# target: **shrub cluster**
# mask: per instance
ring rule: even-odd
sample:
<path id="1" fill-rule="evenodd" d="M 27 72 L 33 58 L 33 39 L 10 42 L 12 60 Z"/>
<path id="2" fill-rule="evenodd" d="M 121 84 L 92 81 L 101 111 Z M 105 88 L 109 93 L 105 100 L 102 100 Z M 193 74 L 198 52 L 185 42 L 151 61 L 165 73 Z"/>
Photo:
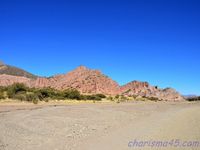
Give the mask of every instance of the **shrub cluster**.
<path id="1" fill-rule="evenodd" d="M 59 100 L 63 99 L 63 100 L 67 99 L 76 100 L 101 100 L 104 98 L 106 98 L 106 96 L 102 94 L 88 95 L 82 95 L 78 90 L 74 89 L 69 89 L 62 91 L 57 90 L 47 87 L 49 88 L 43 88 L 39 89 L 35 88 L 30 88 L 20 83 L 16 83 L 12 85 L 7 87 L 0 87 L 0 99 L 4 99 L 4 98 L 9 97 L 7 98 L 15 99 L 23 101 L 31 101 L 36 104 L 39 102 L 37 101 L 44 101 L 48 102 L 50 98 L 51 99 L 55 99 Z M 6 93 L 6 97 L 5 97 L 5 93 Z"/>
<path id="2" fill-rule="evenodd" d="M 159 101 L 159 98 L 155 97 L 147 97 L 148 100 L 155 101 Z"/>
<path id="3" fill-rule="evenodd" d="M 95 100 L 99 101 L 103 99 L 104 98 L 106 98 L 106 96 L 102 94 L 96 94 L 94 95 L 82 95 L 82 99 L 85 100 Z"/>
<path id="4" fill-rule="evenodd" d="M 145 100 L 155 101 L 156 102 L 160 100 L 159 98 L 155 97 L 142 96 L 142 99 Z"/>
<path id="5" fill-rule="evenodd" d="M 4 93 L 5 89 L 4 87 L 0 87 L 0 99 L 5 99 L 6 98 L 5 95 L 5 91 Z"/>
<path id="6" fill-rule="evenodd" d="M 4 93 L 2 92 L 0 92 L 0 99 L 5 99 Z"/>
<path id="7" fill-rule="evenodd" d="M 123 95 L 116 95 L 114 98 L 114 100 L 118 102 L 119 104 L 119 102 L 123 102 L 128 101 L 128 97 Z"/>

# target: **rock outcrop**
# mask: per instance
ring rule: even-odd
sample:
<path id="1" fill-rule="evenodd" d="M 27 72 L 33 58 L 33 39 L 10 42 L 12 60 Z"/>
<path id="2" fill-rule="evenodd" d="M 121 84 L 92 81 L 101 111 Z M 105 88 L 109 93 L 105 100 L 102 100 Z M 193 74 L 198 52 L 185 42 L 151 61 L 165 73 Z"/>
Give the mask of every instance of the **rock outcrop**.
<path id="1" fill-rule="evenodd" d="M 121 91 L 122 95 L 131 96 L 140 96 L 145 97 L 158 98 L 159 100 L 176 101 L 180 101 L 184 99 L 177 91 L 171 88 L 161 89 L 155 86 L 151 86 L 148 82 L 145 82 L 133 81 L 121 87 Z"/>

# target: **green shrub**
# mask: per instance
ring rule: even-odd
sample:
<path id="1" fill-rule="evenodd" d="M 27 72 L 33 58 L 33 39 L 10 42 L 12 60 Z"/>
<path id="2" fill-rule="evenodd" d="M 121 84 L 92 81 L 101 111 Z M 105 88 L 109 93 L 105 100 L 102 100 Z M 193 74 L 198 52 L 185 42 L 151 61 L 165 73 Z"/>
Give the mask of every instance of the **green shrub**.
<path id="1" fill-rule="evenodd" d="M 123 95 L 121 95 L 120 100 L 122 102 L 127 101 L 129 99 Z"/>
<path id="2" fill-rule="evenodd" d="M 42 89 L 36 90 L 35 93 L 39 99 L 40 100 L 42 100 L 46 98 L 53 98 L 55 95 L 55 90 L 51 88 L 44 88 Z"/>
<path id="3" fill-rule="evenodd" d="M 32 102 L 34 100 L 38 100 L 39 99 L 35 93 L 27 93 L 21 92 L 16 94 L 11 98 L 16 99 L 21 101 L 25 101 Z"/>
<path id="4" fill-rule="evenodd" d="M 120 103 L 120 101 L 121 100 L 117 99 L 116 103 Z"/>
<path id="5" fill-rule="evenodd" d="M 99 101 L 103 98 L 99 97 L 99 95 L 84 95 L 84 99 L 87 100 L 95 100 Z"/>
<path id="6" fill-rule="evenodd" d="M 24 94 L 20 93 L 22 94 L 17 94 L 13 95 L 13 97 L 11 98 L 16 99 L 22 101 L 26 101 L 26 94 Z"/>
<path id="7" fill-rule="evenodd" d="M 156 97 L 147 97 L 148 100 L 154 101 L 158 101 L 160 100 Z"/>
<path id="8" fill-rule="evenodd" d="M 63 91 L 63 93 L 62 94 L 65 99 L 72 99 L 81 100 L 82 97 L 79 91 L 75 89 L 70 89 Z"/>
<path id="9" fill-rule="evenodd" d="M 35 88 L 30 88 L 21 83 L 16 83 L 12 85 L 7 87 L 0 87 L 0 99 L 6 98 L 5 97 L 5 95 L 10 98 L 19 100 L 23 101 L 27 101 L 31 102 L 32 101 L 39 100 L 48 102 L 50 98 L 51 99 L 65 99 L 86 100 L 90 100 L 99 101 L 107 97 L 103 94 L 84 95 L 82 95 L 78 90 L 74 89 L 70 89 L 62 91 L 61 91 L 54 89 L 47 87 L 49 88 L 43 88 L 39 89 Z"/>
<path id="10" fill-rule="evenodd" d="M 31 102 L 33 102 L 33 104 L 38 104 L 38 99 L 35 99 Z"/>
<path id="11" fill-rule="evenodd" d="M 20 93 L 24 93 L 28 90 L 28 86 L 27 88 L 24 84 L 20 83 L 16 83 L 10 86 L 8 86 L 7 91 L 8 97 L 10 98 L 14 98 L 16 94 Z"/>
<path id="12" fill-rule="evenodd" d="M 0 99 L 5 99 L 4 92 L 1 92 L 0 90 Z"/>
<path id="13" fill-rule="evenodd" d="M 106 98 L 108 99 L 106 100 L 114 101 L 113 97 L 112 96 L 110 96 Z"/>
<path id="14" fill-rule="evenodd" d="M 7 87 L 0 86 L 0 92 L 3 92 L 7 91 Z"/>
<path id="15" fill-rule="evenodd" d="M 26 94 L 26 101 L 32 102 L 30 101 L 38 100 L 39 99 L 37 95 L 33 93 L 31 94 Z"/>
<path id="16" fill-rule="evenodd" d="M 49 102 L 49 98 L 45 98 L 44 100 L 45 102 Z"/>
<path id="17" fill-rule="evenodd" d="M 115 98 L 115 99 L 119 99 L 120 97 L 120 95 L 116 95 Z"/>
<path id="18" fill-rule="evenodd" d="M 133 95 L 131 96 L 135 99 L 137 99 L 138 96 L 137 95 Z"/>
<path id="19" fill-rule="evenodd" d="M 97 94 L 94 96 L 102 98 L 106 98 L 107 97 L 103 94 Z"/>

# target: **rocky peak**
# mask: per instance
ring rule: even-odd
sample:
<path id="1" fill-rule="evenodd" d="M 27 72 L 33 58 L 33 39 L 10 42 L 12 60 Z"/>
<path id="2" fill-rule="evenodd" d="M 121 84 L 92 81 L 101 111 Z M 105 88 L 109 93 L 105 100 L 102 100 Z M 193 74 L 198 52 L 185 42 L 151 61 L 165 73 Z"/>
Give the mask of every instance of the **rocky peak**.
<path id="1" fill-rule="evenodd" d="M 91 70 L 85 66 L 81 65 L 74 70 L 75 71 L 84 71 Z"/>

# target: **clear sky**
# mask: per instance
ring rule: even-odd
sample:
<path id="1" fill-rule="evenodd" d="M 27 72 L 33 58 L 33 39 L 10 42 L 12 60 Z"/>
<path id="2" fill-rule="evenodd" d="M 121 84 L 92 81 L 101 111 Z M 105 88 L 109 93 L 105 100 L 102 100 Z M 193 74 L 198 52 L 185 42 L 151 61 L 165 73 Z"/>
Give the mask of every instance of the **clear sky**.
<path id="1" fill-rule="evenodd" d="M 157 85 L 162 88 L 167 87 L 173 87 L 183 94 L 200 94 L 200 1 L 196 0 L 112 0 L 51 0 L 0 0 L 0 59 L 6 63 L 12 65 L 22 68 L 32 73 L 43 76 L 48 76 L 69 71 L 80 65 L 84 65 L 90 68 L 98 69 L 121 84 L 134 80 L 147 81 L 153 85 Z"/>

